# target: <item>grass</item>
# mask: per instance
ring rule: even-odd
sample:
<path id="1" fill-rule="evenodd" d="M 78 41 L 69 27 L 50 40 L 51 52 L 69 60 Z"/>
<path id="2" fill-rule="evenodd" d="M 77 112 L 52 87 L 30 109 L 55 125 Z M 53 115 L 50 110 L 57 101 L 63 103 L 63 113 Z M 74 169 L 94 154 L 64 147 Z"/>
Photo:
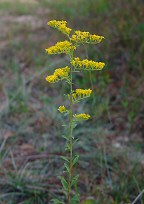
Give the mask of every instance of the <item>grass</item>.
<path id="1" fill-rule="evenodd" d="M 60 92 L 64 93 L 65 86 L 57 86 L 58 92 L 46 83 L 44 79 L 49 68 L 52 72 L 55 67 L 63 65 L 65 60 L 63 56 L 59 58 L 56 56 L 53 62 L 46 54 L 44 50 L 50 43 L 53 44 L 59 39 L 47 28 L 46 23 L 49 19 L 66 19 L 71 27 L 90 31 L 94 33 L 102 34 L 106 37 L 105 42 L 97 48 L 88 47 L 85 55 L 85 48 L 79 50 L 83 56 L 88 55 L 88 57 L 94 60 L 102 60 L 106 62 L 107 66 L 104 73 L 98 75 L 86 76 L 79 75 L 76 79 L 78 82 L 77 86 L 93 87 L 95 95 L 91 99 L 92 108 L 88 103 L 84 103 L 81 107 L 77 107 L 80 111 L 84 107 L 90 110 L 96 114 L 92 121 L 83 128 L 80 124 L 75 134 L 80 140 L 76 148 L 80 155 L 80 162 L 77 170 L 80 174 L 80 180 L 79 187 L 81 194 L 81 200 L 83 203 L 90 198 L 96 200 L 95 203 L 101 204 L 108 204 L 131 203 L 142 190 L 144 188 L 143 143 L 143 111 L 144 107 L 143 102 L 144 97 L 143 88 L 144 68 L 143 56 L 144 46 L 142 14 L 142 2 L 133 1 L 97 1 L 97 5 L 94 1 L 49 1 L 43 0 L 37 4 L 19 3 L 14 4 L 5 1 L 0 2 L 1 28 L 3 32 L 0 38 L 1 43 L 5 43 L 3 47 L 0 46 L 1 52 L 0 60 L 1 62 L 0 72 L 1 76 L 0 83 L 0 187 L 0 203 L 4 204 L 29 203 L 43 204 L 48 203 L 55 194 L 61 197 L 60 187 L 60 183 L 56 176 L 61 172 L 62 164 L 59 158 L 63 153 L 63 148 L 64 142 L 60 136 L 63 120 L 57 113 L 57 107 L 61 104 L 62 100 Z M 23 16 L 27 18 L 29 15 L 33 17 L 31 23 L 26 20 L 18 22 L 16 18 Z M 10 19 L 4 18 L 10 15 Z M 40 22 L 38 27 L 38 18 Z M 143 199 L 140 203 L 144 203 Z M 14 21 L 9 20 L 14 18 Z"/>
<path id="2" fill-rule="evenodd" d="M 30 1 L 26 1 L 26 3 L 23 3 L 19 0 L 15 0 L 11 2 L 12 1 L 6 1 L 8 0 L 4 1 L 2 0 L 0 3 L 0 11 L 2 12 L 9 11 L 10 14 L 15 15 L 26 15 L 31 13 L 31 12 L 33 13 L 36 8 L 38 8 L 36 3 L 33 3 L 33 1 L 29 2 Z"/>

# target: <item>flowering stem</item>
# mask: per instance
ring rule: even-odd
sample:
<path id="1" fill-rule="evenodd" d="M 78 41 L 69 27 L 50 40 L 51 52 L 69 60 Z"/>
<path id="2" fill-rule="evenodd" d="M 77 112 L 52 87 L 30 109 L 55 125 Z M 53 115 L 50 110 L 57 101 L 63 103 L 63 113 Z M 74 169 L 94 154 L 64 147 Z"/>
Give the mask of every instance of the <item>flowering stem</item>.
<path id="1" fill-rule="evenodd" d="M 70 35 L 72 29 L 66 26 L 67 22 L 63 21 L 52 20 L 48 22 L 48 25 L 60 31 L 68 37 L 68 40 L 58 42 L 53 46 L 46 49 L 47 54 L 60 54 L 64 53 L 69 56 L 70 60 L 71 68 L 68 66 L 61 68 L 56 69 L 53 74 L 46 77 L 46 81 L 50 83 L 54 83 L 59 81 L 64 80 L 70 85 L 70 94 L 68 94 L 70 108 L 68 110 L 65 106 L 61 106 L 57 109 L 62 113 L 69 114 L 69 136 L 65 138 L 67 142 L 66 149 L 68 149 L 69 154 L 69 158 L 63 157 L 66 162 L 64 164 L 67 174 L 67 178 L 61 175 L 61 181 L 63 188 L 64 192 L 67 192 L 67 204 L 79 204 L 79 196 L 78 192 L 73 196 L 71 192 L 72 187 L 76 188 L 79 175 L 73 176 L 73 166 L 78 162 L 79 155 L 75 155 L 73 158 L 73 145 L 78 140 L 73 141 L 73 130 L 76 126 L 78 121 L 84 120 L 88 120 L 91 115 L 83 113 L 77 114 L 73 114 L 73 104 L 80 101 L 82 99 L 89 97 L 92 91 L 93 90 L 87 89 L 77 89 L 73 92 L 73 80 L 72 82 L 73 75 L 73 71 L 92 70 L 102 70 L 106 63 L 100 62 L 96 62 L 91 60 L 85 59 L 82 60 L 78 57 L 74 58 L 74 52 L 80 44 L 96 44 L 101 42 L 104 37 L 88 33 L 90 32 L 75 31 L 74 34 Z M 64 203 L 57 199 L 53 199 L 54 204 Z"/>
<path id="2" fill-rule="evenodd" d="M 69 173 L 68 188 L 68 204 L 70 204 L 71 196 L 71 187 L 72 175 L 72 171 L 73 163 L 72 165 L 73 151 L 73 140 L 72 142 L 73 136 L 73 106 L 72 95 L 73 91 L 72 82 L 72 73 L 73 71 L 71 67 L 70 74 L 70 79 L 71 83 L 70 84 L 70 131 L 69 146 L 70 155 L 69 160 L 69 167 L 70 171 Z M 72 55 L 73 57 L 73 54 Z"/>

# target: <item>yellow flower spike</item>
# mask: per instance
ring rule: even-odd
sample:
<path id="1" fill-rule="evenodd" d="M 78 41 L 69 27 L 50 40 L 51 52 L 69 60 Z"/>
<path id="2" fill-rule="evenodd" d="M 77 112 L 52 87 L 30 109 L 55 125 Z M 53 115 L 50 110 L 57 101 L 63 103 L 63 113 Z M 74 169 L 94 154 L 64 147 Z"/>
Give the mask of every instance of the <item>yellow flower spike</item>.
<path id="1" fill-rule="evenodd" d="M 69 77 L 70 68 L 67 66 L 63 68 L 60 68 L 56 69 L 53 75 L 50 75 L 46 77 L 46 81 L 48 81 L 50 83 L 54 83 L 60 81 L 58 80 L 68 79 Z"/>
<path id="2" fill-rule="evenodd" d="M 61 25 L 66 25 L 67 23 L 68 22 L 61 20 L 63 21 L 52 20 L 47 23 L 50 27 L 55 27 Z"/>
<path id="3" fill-rule="evenodd" d="M 62 69 L 57 69 L 55 72 L 56 75 L 62 78 L 69 76 L 68 75 L 68 73 L 63 71 Z"/>
<path id="4" fill-rule="evenodd" d="M 68 112 L 67 111 L 67 110 L 65 106 L 60 106 L 58 109 L 60 113 Z"/>
<path id="5" fill-rule="evenodd" d="M 86 43 L 93 44 L 100 43 L 104 38 L 103 36 L 99 36 L 94 34 L 90 34 L 89 32 L 75 31 L 75 34 L 72 35 L 71 40 L 72 41 L 76 43 Z"/>
<path id="6" fill-rule="evenodd" d="M 63 21 L 59 21 L 54 20 L 50 21 L 47 23 L 47 24 L 52 27 L 55 28 L 60 31 L 64 34 L 69 35 L 72 29 L 71 29 L 67 27 L 66 26 L 67 22 L 62 20 Z"/>
<path id="7" fill-rule="evenodd" d="M 92 91 L 91 89 L 77 89 L 75 90 L 76 94 L 80 97 L 82 96 L 86 97 L 91 96 L 89 95 L 93 92 Z"/>
<path id="8" fill-rule="evenodd" d="M 100 70 L 104 68 L 105 64 L 106 63 L 101 62 L 97 62 L 90 60 L 86 60 L 88 59 L 81 60 L 78 58 L 74 58 L 71 62 L 72 66 L 73 65 L 75 69 L 79 69 L 82 70 L 80 69 L 91 70 Z"/>
<path id="9" fill-rule="evenodd" d="M 88 114 L 82 113 L 84 114 L 76 114 L 72 116 L 77 120 L 88 120 L 91 116 Z"/>
<path id="10" fill-rule="evenodd" d="M 46 81 L 48 81 L 50 83 L 54 83 L 58 81 L 58 77 L 57 76 L 53 74 L 54 75 L 50 75 L 46 77 Z"/>
<path id="11" fill-rule="evenodd" d="M 57 42 L 54 46 L 48 47 L 50 48 L 45 49 L 48 54 L 59 54 L 64 53 L 68 54 L 72 51 L 76 49 L 76 46 L 73 46 L 72 43 L 66 40 L 65 41 L 59 42 Z"/>
<path id="12" fill-rule="evenodd" d="M 69 71 L 70 73 L 70 68 L 67 66 L 63 68 L 59 68 L 55 70 L 54 74 L 61 78 L 63 78 L 68 77 Z"/>

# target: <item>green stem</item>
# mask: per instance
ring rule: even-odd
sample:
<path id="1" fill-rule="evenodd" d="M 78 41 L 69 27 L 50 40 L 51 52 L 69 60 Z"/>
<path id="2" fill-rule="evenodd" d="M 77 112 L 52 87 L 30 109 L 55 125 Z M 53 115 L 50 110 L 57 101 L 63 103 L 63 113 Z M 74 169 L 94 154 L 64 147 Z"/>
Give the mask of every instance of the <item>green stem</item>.
<path id="1" fill-rule="evenodd" d="M 69 144 L 70 150 L 69 148 L 70 154 L 69 161 L 70 167 L 69 165 L 70 170 L 68 184 L 68 204 L 70 204 L 71 198 L 71 190 L 72 174 L 73 166 L 72 162 L 73 156 L 73 140 L 72 142 L 73 138 L 73 123 L 72 125 L 73 121 L 73 106 L 72 95 L 73 91 L 72 82 L 72 69 L 71 67 L 70 78 L 71 82 L 70 87 L 70 133 Z"/>

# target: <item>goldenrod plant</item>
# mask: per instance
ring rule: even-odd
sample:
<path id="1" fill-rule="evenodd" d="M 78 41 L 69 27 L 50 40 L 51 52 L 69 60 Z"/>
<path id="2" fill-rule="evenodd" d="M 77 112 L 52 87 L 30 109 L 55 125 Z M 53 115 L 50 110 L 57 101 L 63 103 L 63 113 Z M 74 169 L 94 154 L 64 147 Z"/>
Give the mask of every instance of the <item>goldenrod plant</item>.
<path id="1" fill-rule="evenodd" d="M 73 153 L 73 145 L 78 141 L 74 137 L 73 131 L 76 127 L 78 122 L 81 121 L 90 119 L 90 115 L 86 113 L 75 113 L 73 108 L 75 103 L 77 103 L 86 98 L 90 97 L 92 90 L 90 89 L 84 89 L 80 88 L 75 90 L 73 88 L 73 75 L 84 70 L 90 71 L 101 70 L 104 68 L 105 64 L 104 62 L 96 62 L 91 60 L 85 59 L 81 60 L 79 57 L 75 57 L 75 52 L 78 46 L 85 44 L 96 44 L 101 42 L 104 38 L 103 36 L 99 36 L 94 34 L 90 34 L 89 32 L 75 31 L 72 32 L 72 29 L 67 27 L 67 21 L 62 21 L 52 20 L 48 22 L 49 26 L 56 29 L 66 35 L 67 40 L 61 42 L 57 42 L 55 45 L 50 47 L 46 49 L 46 52 L 51 55 L 52 54 L 65 54 L 69 57 L 69 61 L 71 66 L 67 66 L 60 68 L 56 69 L 53 74 L 46 77 L 46 81 L 50 83 L 55 83 L 63 80 L 68 83 L 69 87 L 69 93 L 67 93 L 67 100 L 69 100 L 69 105 L 70 106 L 66 107 L 62 104 L 58 109 L 60 113 L 66 115 L 69 119 L 69 126 L 68 124 L 69 131 L 68 135 L 63 136 L 66 141 L 66 146 L 65 150 L 67 151 L 68 156 L 63 156 L 62 159 L 64 160 L 65 176 L 60 176 L 63 191 L 66 196 L 65 201 L 60 200 L 56 198 L 52 199 L 54 204 L 65 204 L 63 203 L 72 204 L 79 204 L 79 194 L 77 190 L 77 183 L 79 175 L 73 176 L 73 168 L 78 161 L 79 155 Z"/>

